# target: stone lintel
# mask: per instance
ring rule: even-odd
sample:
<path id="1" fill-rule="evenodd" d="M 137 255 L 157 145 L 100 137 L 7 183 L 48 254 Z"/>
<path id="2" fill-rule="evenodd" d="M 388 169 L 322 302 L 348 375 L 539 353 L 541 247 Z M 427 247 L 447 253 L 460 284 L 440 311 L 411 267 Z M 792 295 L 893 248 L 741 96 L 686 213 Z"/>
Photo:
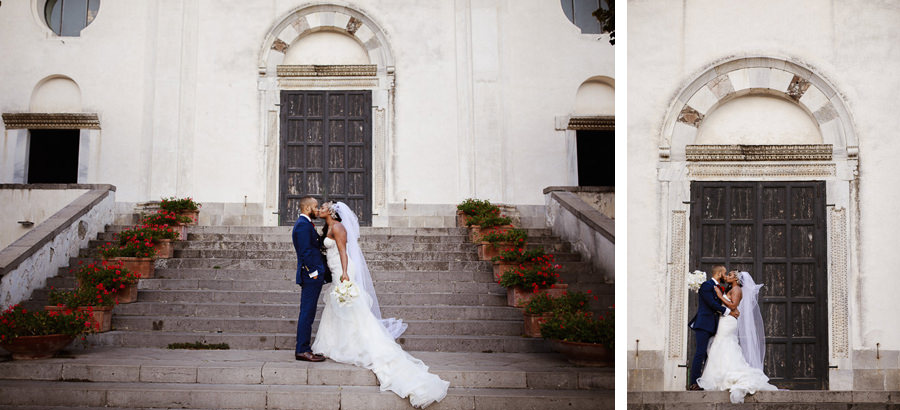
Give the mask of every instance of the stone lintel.
<path id="1" fill-rule="evenodd" d="M 3 113 L 2 116 L 6 129 L 100 129 L 99 117 L 97 113 Z"/>
<path id="2" fill-rule="evenodd" d="M 828 161 L 832 159 L 833 144 L 801 144 L 799 145 L 686 145 L 686 161 Z"/>

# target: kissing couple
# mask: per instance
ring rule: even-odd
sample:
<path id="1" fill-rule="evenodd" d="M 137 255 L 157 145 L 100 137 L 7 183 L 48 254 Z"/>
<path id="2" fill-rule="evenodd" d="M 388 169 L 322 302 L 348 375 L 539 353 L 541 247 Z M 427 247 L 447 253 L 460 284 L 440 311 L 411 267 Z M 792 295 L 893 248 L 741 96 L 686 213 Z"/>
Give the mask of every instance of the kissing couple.
<path id="1" fill-rule="evenodd" d="M 774 391 L 778 388 L 770 383 L 762 368 L 765 354 L 765 334 L 758 299 L 759 289 L 764 285 L 755 283 L 749 272 L 727 271 L 724 265 L 714 265 L 710 279 L 703 283 L 698 290 L 699 301 L 697 314 L 691 319 L 688 325 L 696 334 L 696 350 L 690 370 L 690 390 L 730 391 L 731 403 L 743 403 L 746 395 L 761 391 Z"/>
<path id="2" fill-rule="evenodd" d="M 421 408 L 440 401 L 446 396 L 449 383 L 430 373 L 424 363 L 405 352 L 394 340 L 408 327 L 400 319 L 382 319 L 370 273 L 364 256 L 359 246 L 360 229 L 357 216 L 346 204 L 327 202 L 320 206 L 315 198 L 307 196 L 300 199 L 300 214 L 292 230 L 292 242 L 297 255 L 296 283 L 302 287 L 295 356 L 297 360 L 320 362 L 328 358 L 338 362 L 351 364 L 373 370 L 379 382 L 381 391 L 391 391 L 403 398 L 408 397 L 414 407 Z M 331 291 L 336 284 L 331 284 L 326 292 L 325 303 L 315 342 L 311 344 L 312 324 L 315 318 L 318 299 L 324 285 L 331 282 L 331 273 L 340 274 L 339 284 L 347 280 L 360 289 L 358 295 L 348 303 L 339 301 L 339 296 Z M 321 236 L 316 232 L 312 219 L 323 219 L 326 225 Z M 325 249 L 325 262 L 322 254 L 321 247 Z"/>

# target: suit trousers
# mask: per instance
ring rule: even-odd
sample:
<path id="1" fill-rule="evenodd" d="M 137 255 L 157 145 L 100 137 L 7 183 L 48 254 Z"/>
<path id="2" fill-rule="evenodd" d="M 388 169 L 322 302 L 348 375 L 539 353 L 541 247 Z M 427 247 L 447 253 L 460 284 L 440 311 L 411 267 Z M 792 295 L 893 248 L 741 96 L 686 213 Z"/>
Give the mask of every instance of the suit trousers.
<path id="1" fill-rule="evenodd" d="M 699 329 L 692 329 L 695 331 L 696 349 L 694 357 L 691 365 L 689 386 L 690 385 L 696 384 L 697 380 L 702 374 L 703 366 L 707 358 L 707 352 L 709 344 L 709 341 L 713 334 L 705 330 Z"/>
<path id="2" fill-rule="evenodd" d="M 321 290 L 323 285 L 323 281 L 311 281 L 301 286 L 301 296 L 300 311 L 297 326 L 297 340 L 295 354 L 301 354 L 305 352 L 311 352 L 311 328 L 316 316 L 317 304 Z"/>

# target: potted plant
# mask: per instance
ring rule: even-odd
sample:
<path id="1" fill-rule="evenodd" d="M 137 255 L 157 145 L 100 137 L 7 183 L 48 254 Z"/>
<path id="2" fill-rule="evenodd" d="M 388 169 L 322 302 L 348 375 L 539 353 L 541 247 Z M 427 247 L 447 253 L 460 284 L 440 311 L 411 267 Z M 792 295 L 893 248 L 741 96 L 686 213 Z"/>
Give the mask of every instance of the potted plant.
<path id="1" fill-rule="evenodd" d="M 49 300 L 51 305 L 44 308 L 48 311 L 77 310 L 84 313 L 88 321 L 92 322 L 93 332 L 105 332 L 111 330 L 112 309 L 116 303 L 115 292 L 111 291 L 99 283 L 94 287 L 82 286 L 73 290 L 63 291 L 54 289 L 50 291 Z"/>
<path id="2" fill-rule="evenodd" d="M 191 197 L 181 198 L 171 197 L 169 198 L 163 198 L 160 203 L 160 209 L 166 211 L 174 213 L 180 216 L 188 217 L 191 220 L 185 224 L 192 225 L 196 225 L 198 220 L 199 210 L 202 206 L 200 203 L 193 201 Z"/>
<path id="3" fill-rule="evenodd" d="M 124 304 L 136 302 L 137 298 L 137 285 L 139 277 L 127 269 L 119 262 L 102 261 L 98 263 L 82 264 L 75 273 L 77 287 L 97 288 L 98 284 L 103 286 L 103 289 L 108 290 L 114 294 L 116 302 Z"/>
<path id="4" fill-rule="evenodd" d="M 546 293 L 539 293 L 533 297 L 523 305 L 524 327 L 524 334 L 528 337 L 541 337 L 540 328 L 540 324 L 551 317 L 554 305 L 554 298 L 550 295 Z"/>
<path id="5" fill-rule="evenodd" d="M 570 362 L 581 365 L 598 366 L 609 366 L 613 364 L 614 341 L 614 313 L 596 318 L 589 312 L 576 311 L 572 312 L 556 312 L 540 326 L 542 336 L 550 340 L 555 350 L 565 355 Z"/>
<path id="6" fill-rule="evenodd" d="M 143 217 L 141 221 L 142 225 L 147 226 L 161 226 L 165 228 L 170 228 L 177 233 L 177 238 L 182 240 L 187 238 L 185 231 L 185 226 L 193 220 L 190 217 L 178 214 L 174 212 L 161 209 L 156 212 Z"/>
<path id="7" fill-rule="evenodd" d="M 179 238 L 179 231 L 184 228 L 176 228 L 166 225 L 154 225 L 144 224 L 144 225 L 120 232 L 120 237 L 128 237 L 135 236 L 140 233 L 145 237 L 149 237 L 156 252 L 156 257 L 166 259 L 174 256 L 174 241 Z"/>
<path id="8" fill-rule="evenodd" d="M 467 223 L 469 219 L 477 215 L 481 215 L 490 211 L 495 207 L 487 200 L 481 200 L 470 198 L 457 205 L 457 227 L 468 227 Z"/>
<path id="9" fill-rule="evenodd" d="M 104 259 L 108 260 L 121 262 L 121 265 L 141 278 L 152 278 L 155 268 L 153 260 L 156 252 L 149 233 L 142 231 L 126 231 L 128 235 L 117 234 L 115 243 L 111 242 L 107 242 L 99 247 L 99 253 Z"/>
<path id="10" fill-rule="evenodd" d="M 533 264 L 538 260 L 548 260 L 552 262 L 554 258 L 552 254 L 546 254 L 542 247 L 533 249 L 527 249 L 524 247 L 514 247 L 507 250 L 500 250 L 499 255 L 490 259 L 493 261 L 493 267 L 494 279 L 497 280 L 506 272 L 520 265 L 529 266 Z"/>
<path id="11" fill-rule="evenodd" d="M 72 310 L 62 312 L 40 311 L 30 312 L 19 305 L 10 307 L 0 314 L 0 347 L 12 353 L 12 357 L 17 360 L 49 358 L 73 341 L 75 337 L 90 329 L 90 322 L 85 319 L 85 314 Z"/>
<path id="12" fill-rule="evenodd" d="M 469 218 L 466 222 L 469 228 L 469 239 L 474 243 L 478 243 L 482 241 L 482 236 L 489 233 L 499 231 L 505 228 L 512 228 L 511 219 L 500 214 L 499 208 L 495 208 L 485 214 L 477 215 Z"/>
<path id="13" fill-rule="evenodd" d="M 499 256 L 501 251 L 506 250 L 510 250 L 514 248 L 522 248 L 526 245 L 527 235 L 527 231 L 520 229 L 503 229 L 488 233 L 482 236 L 478 251 L 479 260 L 493 260 L 493 258 Z"/>
<path id="14" fill-rule="evenodd" d="M 545 289 L 550 289 L 555 288 L 559 276 L 555 271 L 559 265 L 543 264 L 533 264 L 529 266 L 521 265 L 515 267 L 511 270 L 503 274 L 498 281 L 499 284 L 507 288 L 507 300 L 508 306 L 517 307 L 524 304 L 535 295 Z"/>

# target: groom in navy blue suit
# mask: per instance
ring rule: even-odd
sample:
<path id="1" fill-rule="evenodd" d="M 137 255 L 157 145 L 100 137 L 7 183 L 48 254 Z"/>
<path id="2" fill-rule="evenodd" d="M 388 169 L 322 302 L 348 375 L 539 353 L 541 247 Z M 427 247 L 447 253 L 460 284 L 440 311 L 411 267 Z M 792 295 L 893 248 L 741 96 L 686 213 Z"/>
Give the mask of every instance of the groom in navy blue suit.
<path id="1" fill-rule="evenodd" d="M 318 203 L 316 199 L 308 195 L 300 199 L 300 214 L 292 230 L 292 241 L 297 257 L 296 283 L 302 287 L 301 296 L 300 311 L 297 326 L 297 339 L 295 353 L 296 360 L 319 362 L 326 360 L 324 356 L 313 354 L 311 350 L 311 329 L 316 313 L 318 299 L 323 285 L 330 282 L 330 276 L 319 248 L 320 239 L 312 222 Z"/>
<path id="2" fill-rule="evenodd" d="M 707 358 L 707 350 L 710 338 L 714 336 L 716 332 L 720 316 L 731 315 L 737 318 L 739 314 L 736 308 L 733 312 L 726 307 L 716 295 L 714 287 L 722 285 L 726 270 L 724 265 L 714 265 L 712 269 L 712 277 L 700 286 L 698 293 L 699 300 L 697 313 L 689 322 L 689 327 L 695 332 L 696 348 L 690 371 L 690 386 L 687 390 L 704 390 L 697 385 L 697 379 L 701 376 L 704 363 Z"/>

